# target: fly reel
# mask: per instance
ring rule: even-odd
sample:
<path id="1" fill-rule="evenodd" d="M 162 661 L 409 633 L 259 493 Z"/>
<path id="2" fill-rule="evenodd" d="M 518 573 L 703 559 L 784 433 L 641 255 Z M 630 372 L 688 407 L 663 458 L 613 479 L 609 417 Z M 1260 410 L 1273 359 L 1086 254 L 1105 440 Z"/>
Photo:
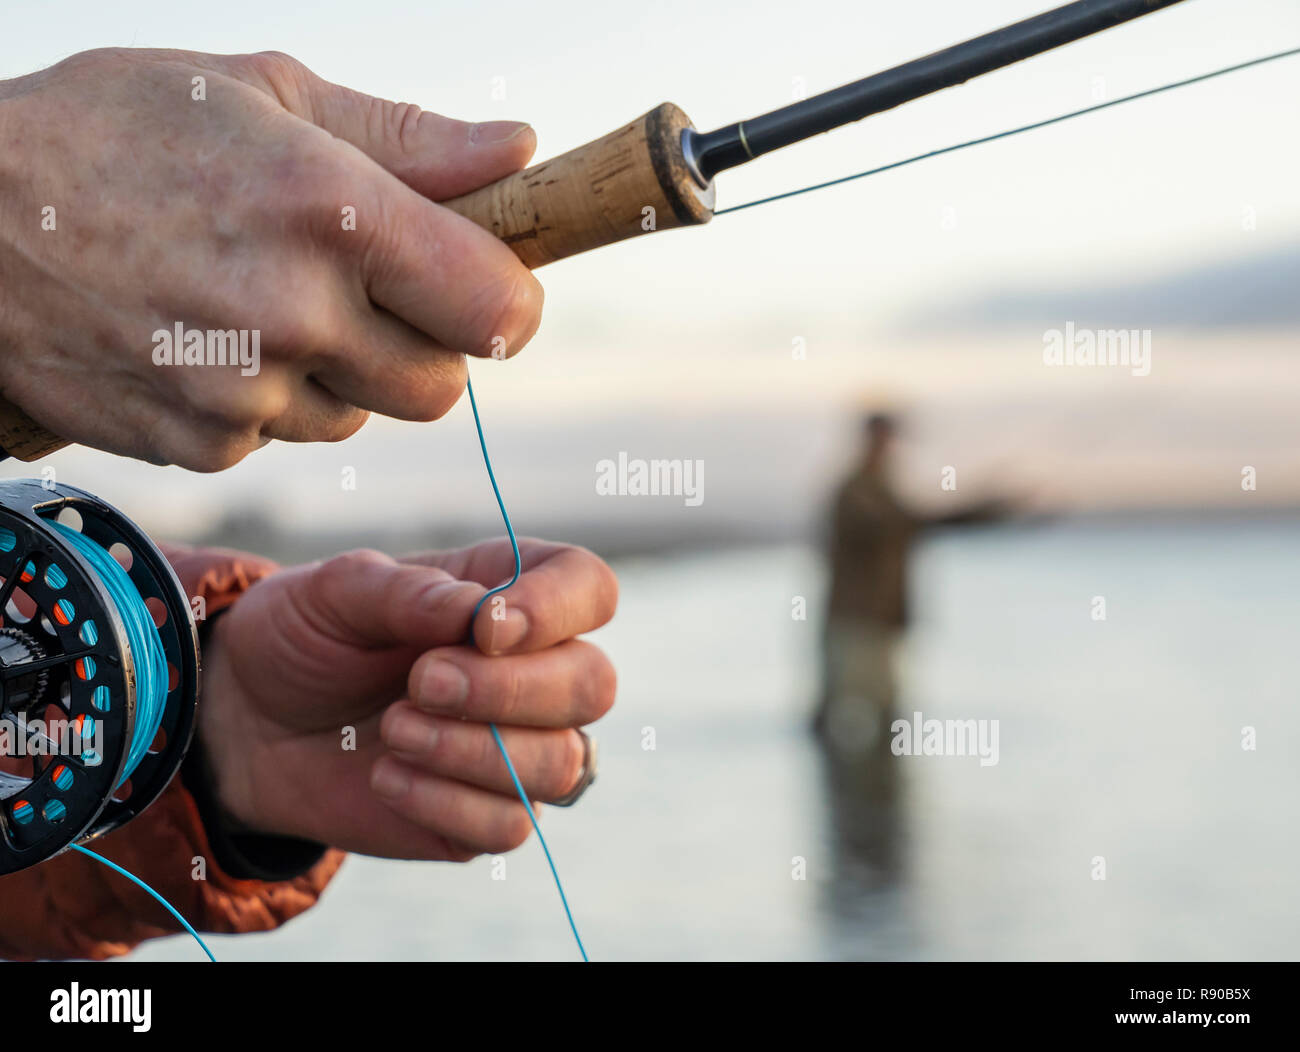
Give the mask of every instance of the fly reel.
<path id="1" fill-rule="evenodd" d="M 24 479 L 0 481 L 0 875 L 24 869 L 120 827 L 155 801 L 179 769 L 193 733 L 198 694 L 199 659 L 196 627 L 186 594 L 162 553 L 132 521 L 111 506 L 79 488 Z"/>

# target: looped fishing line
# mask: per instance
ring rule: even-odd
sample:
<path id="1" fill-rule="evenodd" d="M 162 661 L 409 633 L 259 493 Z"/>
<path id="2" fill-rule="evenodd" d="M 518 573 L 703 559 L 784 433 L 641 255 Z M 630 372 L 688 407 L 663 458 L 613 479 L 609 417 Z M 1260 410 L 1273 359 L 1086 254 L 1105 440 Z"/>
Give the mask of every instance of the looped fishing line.
<path id="1" fill-rule="evenodd" d="M 512 549 L 514 562 L 512 575 L 508 581 L 487 591 L 476 604 L 470 619 L 469 643 L 474 643 L 473 625 L 479 611 L 488 599 L 508 589 L 518 581 L 522 568 L 518 543 L 494 474 L 471 381 L 467 379 L 467 388 L 477 434 L 484 463 Z M 570 927 L 584 962 L 590 962 L 579 934 L 557 870 L 545 839 L 527 796 L 495 724 L 490 722 L 489 727 L 496 745 L 503 759 L 517 794 L 526 811 L 546 857 Z"/>
<path id="2" fill-rule="evenodd" d="M 119 788 L 138 767 L 161 726 L 166 707 L 168 678 L 166 657 L 160 634 L 142 597 L 123 567 L 105 550 L 78 531 L 53 521 L 49 525 L 92 566 L 121 617 L 137 670 L 137 699 L 136 722 Z M 470 619 L 469 643 L 473 644 L 473 622 L 485 602 L 514 585 L 522 573 L 522 561 L 517 540 L 492 467 L 471 383 L 467 383 L 476 430 L 484 463 L 513 552 L 513 573 L 506 582 L 487 591 L 476 604 Z M 544 852 L 572 932 L 584 962 L 589 960 L 574 920 L 555 864 L 528 798 L 495 723 L 488 727 Z M 76 843 L 71 848 L 97 861 L 135 883 L 167 909 L 199 945 L 211 962 L 217 959 L 194 928 L 166 898 L 140 878 L 105 857 Z"/>

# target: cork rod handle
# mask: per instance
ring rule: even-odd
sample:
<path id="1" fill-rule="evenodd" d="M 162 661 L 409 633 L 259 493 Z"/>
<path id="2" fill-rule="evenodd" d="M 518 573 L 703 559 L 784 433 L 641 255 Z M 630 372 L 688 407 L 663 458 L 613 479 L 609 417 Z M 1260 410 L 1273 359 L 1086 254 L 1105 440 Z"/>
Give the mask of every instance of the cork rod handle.
<path id="1" fill-rule="evenodd" d="M 689 171 L 681 150 L 682 131 L 691 126 L 688 117 L 672 103 L 664 103 L 616 131 L 567 153 L 442 204 L 497 236 L 531 269 L 599 247 L 660 230 L 706 223 L 713 217 L 714 187 L 701 188 Z M 35 461 L 70 444 L 28 417 L 21 409 L 0 398 L 0 450 L 23 461 Z"/>
<path id="2" fill-rule="evenodd" d="M 681 138 L 690 121 L 678 107 L 666 102 L 623 127 L 599 139 L 468 194 L 442 203 L 505 241 L 530 269 L 602 246 L 655 231 L 705 223 L 713 216 L 714 188 L 700 189 L 682 156 Z"/>

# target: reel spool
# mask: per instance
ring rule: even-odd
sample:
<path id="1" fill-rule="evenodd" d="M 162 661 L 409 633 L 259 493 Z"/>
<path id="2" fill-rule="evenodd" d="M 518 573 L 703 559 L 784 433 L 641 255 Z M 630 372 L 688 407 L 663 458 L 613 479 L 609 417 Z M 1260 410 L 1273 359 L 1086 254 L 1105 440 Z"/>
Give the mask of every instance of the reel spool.
<path id="1" fill-rule="evenodd" d="M 160 795 L 180 767 L 193 734 L 199 687 L 198 635 L 188 598 L 164 556 L 139 528 L 115 508 L 79 488 L 23 479 L 0 481 L 0 732 L 11 746 L 24 740 L 26 756 L 4 747 L 0 756 L 0 876 L 35 865 L 76 844 L 102 837 L 139 814 Z M 58 728 L 33 749 L 31 730 Z"/>

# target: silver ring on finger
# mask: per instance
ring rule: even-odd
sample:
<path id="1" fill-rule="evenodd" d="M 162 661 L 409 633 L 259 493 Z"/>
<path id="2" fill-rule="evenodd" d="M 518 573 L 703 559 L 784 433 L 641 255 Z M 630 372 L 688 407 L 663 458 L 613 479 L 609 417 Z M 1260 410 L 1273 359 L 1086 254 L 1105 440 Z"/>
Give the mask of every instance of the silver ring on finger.
<path id="1" fill-rule="evenodd" d="M 549 801 L 551 806 L 568 807 L 577 802 L 597 778 L 597 742 L 581 730 L 576 730 L 583 742 L 583 761 L 581 770 L 575 787 L 562 797 Z"/>

